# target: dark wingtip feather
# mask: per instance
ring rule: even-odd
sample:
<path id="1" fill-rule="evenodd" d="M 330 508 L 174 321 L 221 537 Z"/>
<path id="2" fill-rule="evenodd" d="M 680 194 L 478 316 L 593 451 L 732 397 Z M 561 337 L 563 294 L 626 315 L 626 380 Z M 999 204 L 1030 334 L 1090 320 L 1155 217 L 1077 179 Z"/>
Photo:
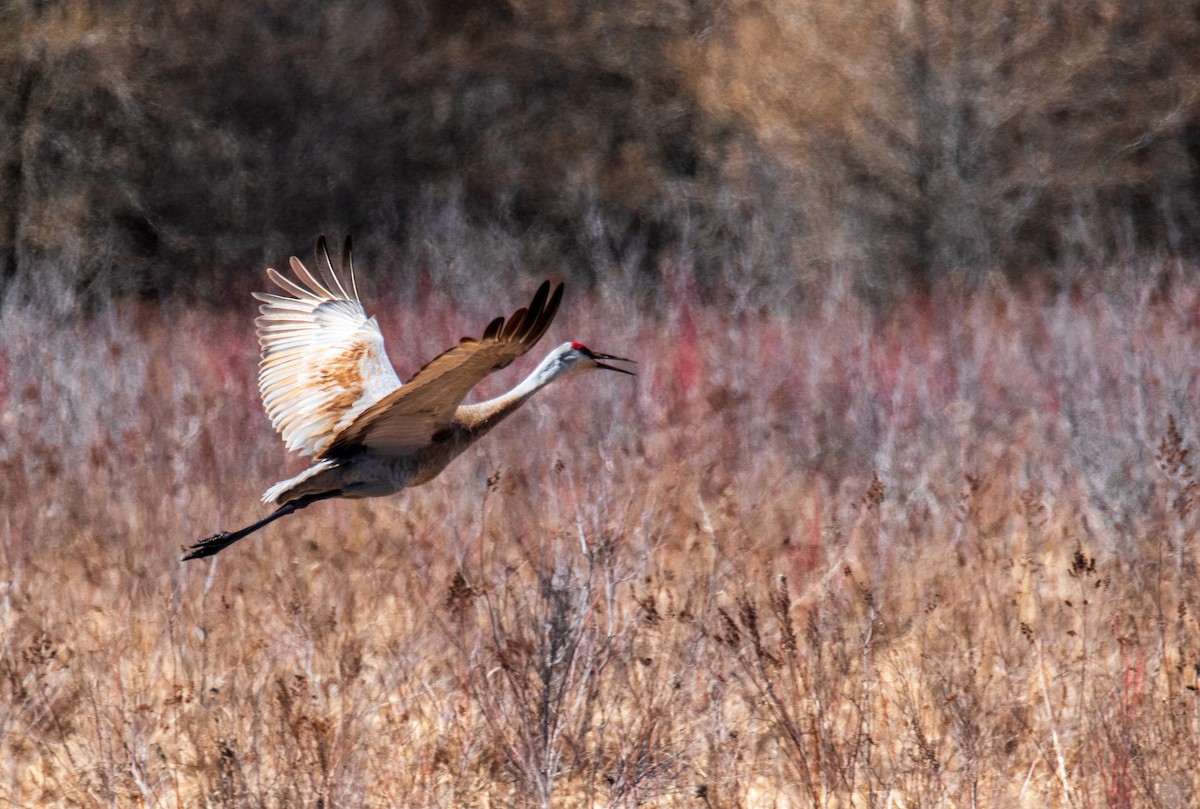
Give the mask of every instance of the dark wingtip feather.
<path id="1" fill-rule="evenodd" d="M 548 330 L 555 317 L 562 299 L 564 290 L 564 284 L 559 283 L 543 309 L 538 320 L 530 331 L 525 335 L 524 340 L 530 347 L 538 342 Z M 548 281 L 544 286 L 548 287 Z"/>
<path id="2" fill-rule="evenodd" d="M 527 317 L 529 309 L 521 308 L 512 314 L 508 319 L 500 335 L 500 340 L 505 342 L 512 341 L 515 336 L 519 333 Z"/>
<path id="3" fill-rule="evenodd" d="M 529 306 L 529 310 L 533 319 L 536 319 L 542 312 L 545 306 L 549 293 L 550 288 L 549 281 L 544 281 L 539 286 Z"/>
<path id="4" fill-rule="evenodd" d="M 538 288 L 528 309 L 528 313 L 517 334 L 514 339 L 527 345 L 532 345 L 530 338 L 535 334 L 545 315 L 546 304 L 549 293 L 549 281 L 544 281 Z"/>
<path id="5" fill-rule="evenodd" d="M 505 318 L 501 316 L 491 321 L 485 330 L 482 338 L 484 341 L 496 338 L 500 336 L 503 327 L 505 323 Z"/>

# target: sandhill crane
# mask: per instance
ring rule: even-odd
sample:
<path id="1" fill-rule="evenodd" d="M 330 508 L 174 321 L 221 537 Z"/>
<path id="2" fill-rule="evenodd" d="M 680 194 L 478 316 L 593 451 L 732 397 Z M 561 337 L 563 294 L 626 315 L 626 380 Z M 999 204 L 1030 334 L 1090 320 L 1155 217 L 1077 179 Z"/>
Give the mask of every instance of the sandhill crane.
<path id="1" fill-rule="evenodd" d="M 323 235 L 316 242 L 316 262 L 324 284 L 295 257 L 289 261 L 299 284 L 270 268 L 267 276 L 288 295 L 253 293 L 262 304 L 256 324 L 261 351 L 259 386 L 266 412 L 288 448 L 315 459 L 305 472 L 268 488 L 262 502 L 278 507 L 263 519 L 237 531 L 217 533 L 188 547 L 184 560 L 208 557 L 276 520 L 316 502 L 333 497 L 358 498 L 384 496 L 430 481 L 461 453 L 554 379 L 604 369 L 632 374 L 603 361 L 633 361 L 592 351 L 579 342 L 567 342 L 552 350 L 524 381 L 503 395 L 474 405 L 461 402 L 478 381 L 529 351 L 547 331 L 561 302 L 564 285 L 541 284 L 528 307 L 490 322 L 480 339 L 466 337 L 428 363 L 403 385 L 388 360 L 381 331 L 375 318 L 367 316 L 356 289 L 349 237 L 344 244 L 340 271 L 348 277 L 349 289 L 331 263 Z"/>

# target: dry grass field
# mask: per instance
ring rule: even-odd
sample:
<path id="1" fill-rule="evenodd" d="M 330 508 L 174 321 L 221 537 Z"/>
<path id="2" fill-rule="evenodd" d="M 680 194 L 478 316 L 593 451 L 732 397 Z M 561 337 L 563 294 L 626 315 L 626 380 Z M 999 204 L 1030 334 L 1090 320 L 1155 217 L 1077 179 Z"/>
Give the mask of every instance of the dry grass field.
<path id="1" fill-rule="evenodd" d="M 730 292 L 722 305 L 704 304 L 669 266 L 660 297 L 636 295 L 634 279 L 569 291 L 558 321 L 536 353 L 569 338 L 640 361 L 637 379 L 597 375 L 552 386 L 429 485 L 380 501 L 319 503 L 207 561 L 180 563 L 181 545 L 262 516 L 261 490 L 301 467 L 273 435 L 256 398 L 252 302 L 208 312 L 177 298 L 161 304 L 119 301 L 63 317 L 36 305 L 9 305 L 0 324 L 0 807 L 696 806 L 701 807 L 1183 807 L 1200 799 L 1200 602 L 1195 541 L 1200 289 L 1194 272 L 1163 261 L 1097 269 L 1055 292 L 993 283 L 897 294 L 884 312 L 836 279 L 795 306 L 770 307 Z M 390 290 L 373 268 L 361 283 L 403 377 L 451 342 L 526 299 L 536 281 L 491 282 L 467 296 L 446 280 Z M 530 356 L 487 386 L 506 389 L 537 361 Z"/>

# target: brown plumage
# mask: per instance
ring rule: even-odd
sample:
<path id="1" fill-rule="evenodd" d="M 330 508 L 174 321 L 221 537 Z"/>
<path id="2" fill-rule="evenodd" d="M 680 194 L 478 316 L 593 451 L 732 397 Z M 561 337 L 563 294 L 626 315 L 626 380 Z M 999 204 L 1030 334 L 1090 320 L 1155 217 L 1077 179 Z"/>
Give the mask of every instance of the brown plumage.
<path id="1" fill-rule="evenodd" d="M 564 289 L 543 282 L 528 307 L 490 322 L 479 339 L 467 337 L 423 366 L 407 383 L 401 384 L 389 361 L 377 322 L 365 314 L 355 284 L 349 237 L 345 242 L 341 264 L 350 286 L 334 270 L 323 235 L 315 245 L 319 280 L 294 256 L 290 264 L 300 284 L 269 268 L 268 277 L 288 295 L 253 293 L 264 304 L 256 322 L 262 355 L 258 382 L 267 414 L 289 449 L 314 457 L 314 464 L 299 475 L 268 488 L 262 500 L 279 507 L 265 518 L 236 532 L 221 532 L 192 545 L 184 560 L 209 556 L 275 520 L 324 498 L 384 496 L 431 480 L 457 456 L 554 378 L 601 369 L 632 373 L 601 361 L 623 359 L 593 352 L 579 343 L 565 343 L 553 350 L 525 380 L 508 393 L 486 402 L 464 406 L 461 401 L 480 380 L 529 351 L 544 335 L 556 315 Z"/>
<path id="2" fill-rule="evenodd" d="M 467 337 L 426 364 L 408 381 L 366 409 L 333 441 L 327 453 L 332 456 L 347 455 L 367 446 L 399 452 L 413 451 L 429 443 L 438 432 L 451 427 L 457 409 L 471 388 L 490 373 L 506 367 L 533 347 L 543 336 L 555 317 L 563 294 L 563 284 L 558 284 L 548 302 L 549 281 L 542 283 L 529 306 L 519 310 L 506 320 L 501 316 L 492 321 L 479 339 Z"/>

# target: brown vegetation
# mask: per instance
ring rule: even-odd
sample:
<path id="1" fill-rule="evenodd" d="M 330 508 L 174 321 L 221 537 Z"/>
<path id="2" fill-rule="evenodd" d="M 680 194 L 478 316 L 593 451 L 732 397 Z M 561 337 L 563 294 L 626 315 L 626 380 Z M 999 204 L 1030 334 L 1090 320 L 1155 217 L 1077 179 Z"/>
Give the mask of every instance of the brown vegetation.
<path id="1" fill-rule="evenodd" d="M 205 564 L 178 562 L 181 544 L 259 513 L 257 494 L 290 464 L 257 404 L 250 317 L 131 302 L 109 304 L 68 328 L 45 329 L 42 308 L 4 311 L 0 348 L 0 806 L 300 806 L 1184 806 L 1196 800 L 1200 634 L 1195 555 L 1197 293 L 1177 266 L 1143 264 L 1055 295 L 1016 290 L 997 278 L 972 296 L 941 286 L 905 297 L 884 317 L 839 285 L 787 316 L 739 304 L 707 309 L 677 281 L 668 307 L 639 309 L 617 281 L 589 295 L 571 291 L 553 339 L 581 338 L 640 359 L 638 379 L 584 379 L 547 391 L 429 486 L 379 501 L 318 504 Z M 403 374 L 493 310 L 494 299 L 443 295 L 458 268 L 447 261 L 426 289 L 380 290 L 384 266 L 364 278 Z"/>
<path id="2" fill-rule="evenodd" d="M 1014 2 L 482 2 L 118 0 L 106 3 L 16 2 L 0 6 L 0 196 L 0 806 L 501 806 L 1124 807 L 1193 805 L 1200 789 L 1200 627 L 1195 538 L 1200 287 L 1196 283 L 1199 19 L 1180 3 Z M 568 277 L 568 300 L 550 339 L 578 339 L 640 362 L 637 380 L 582 378 L 546 391 L 428 486 L 386 500 L 316 504 L 206 563 L 180 563 L 182 545 L 260 515 L 259 493 L 294 468 L 260 410 L 249 288 L 321 230 L 360 237 L 363 294 L 380 316 L 402 378 L 544 277 Z"/>

